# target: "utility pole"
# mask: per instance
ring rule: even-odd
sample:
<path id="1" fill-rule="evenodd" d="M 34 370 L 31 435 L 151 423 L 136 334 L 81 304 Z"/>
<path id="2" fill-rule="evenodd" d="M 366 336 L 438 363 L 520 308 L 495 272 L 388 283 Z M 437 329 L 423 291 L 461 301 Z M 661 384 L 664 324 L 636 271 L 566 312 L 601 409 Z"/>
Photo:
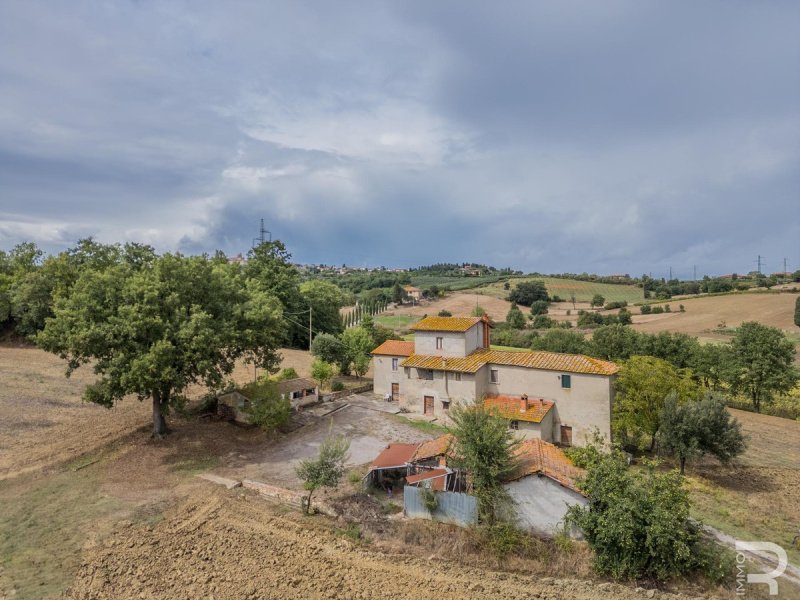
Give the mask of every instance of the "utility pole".
<path id="1" fill-rule="evenodd" d="M 311 350 L 312 340 L 312 320 L 313 308 L 311 305 L 309 308 L 309 351 Z"/>
<path id="2" fill-rule="evenodd" d="M 785 256 L 783 259 L 783 271 L 782 280 L 786 281 L 787 277 L 787 259 Z"/>
<path id="3" fill-rule="evenodd" d="M 696 281 L 696 265 L 693 265 L 693 281 Z"/>
<path id="4" fill-rule="evenodd" d="M 673 279 L 673 275 L 672 268 L 670 265 L 669 270 L 669 280 L 671 281 Z"/>
<path id="5" fill-rule="evenodd" d="M 763 273 L 762 272 L 762 259 L 763 257 L 759 254 L 757 258 L 757 269 L 759 274 Z"/>

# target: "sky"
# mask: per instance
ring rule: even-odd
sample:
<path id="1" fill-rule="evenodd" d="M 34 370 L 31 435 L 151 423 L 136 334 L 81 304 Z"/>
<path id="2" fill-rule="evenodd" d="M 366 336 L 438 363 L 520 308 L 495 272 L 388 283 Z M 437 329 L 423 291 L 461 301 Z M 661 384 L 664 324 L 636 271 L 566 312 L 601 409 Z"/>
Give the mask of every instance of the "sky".
<path id="1" fill-rule="evenodd" d="M 800 269 L 800 3 L 793 1 L 647 1 L 337 1 L 24 1 L 0 0 L 0 249 L 31 239 L 50 252 L 61 251 L 87 235 L 104 242 L 139 241 L 163 251 L 239 253 L 251 247 L 262 217 L 273 236 L 284 241 L 297 262 L 397 267 L 468 261 L 539 272 L 649 273 L 690 278 L 695 264 L 699 273 L 748 272 L 761 254 L 766 272 Z"/>

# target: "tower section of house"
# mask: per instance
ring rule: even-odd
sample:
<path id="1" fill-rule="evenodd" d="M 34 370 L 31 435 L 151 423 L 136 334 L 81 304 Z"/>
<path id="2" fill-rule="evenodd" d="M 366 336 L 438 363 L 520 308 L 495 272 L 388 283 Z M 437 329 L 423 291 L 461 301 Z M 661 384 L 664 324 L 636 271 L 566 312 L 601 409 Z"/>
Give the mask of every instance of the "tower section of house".
<path id="1" fill-rule="evenodd" d="M 389 350 L 383 345 L 375 350 L 375 391 L 382 394 L 396 390 L 394 396 L 406 410 L 446 420 L 452 405 L 482 402 L 509 421 L 509 426 L 527 437 L 568 445 L 582 445 L 591 440 L 595 429 L 607 439 L 611 440 L 611 413 L 615 378 L 618 368 L 616 364 L 586 356 L 546 352 L 514 352 L 492 350 L 489 346 L 490 323 L 486 318 L 460 317 L 428 317 L 414 324 L 415 340 L 402 348 L 404 352 L 411 352 L 395 363 L 385 362 Z M 390 358 L 401 358 L 396 346 Z"/>
<path id="2" fill-rule="evenodd" d="M 400 363 L 414 353 L 414 342 L 408 341 L 388 340 L 372 351 L 374 378 L 374 392 L 383 396 L 391 393 L 393 401 L 399 401 L 401 396 L 400 388 L 403 370 Z"/>

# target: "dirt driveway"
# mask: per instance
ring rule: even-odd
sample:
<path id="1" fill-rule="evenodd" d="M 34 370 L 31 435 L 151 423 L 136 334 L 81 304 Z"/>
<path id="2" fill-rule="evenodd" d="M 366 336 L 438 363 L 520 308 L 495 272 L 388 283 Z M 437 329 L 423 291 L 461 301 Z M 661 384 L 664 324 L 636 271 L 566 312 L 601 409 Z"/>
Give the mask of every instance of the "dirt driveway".
<path id="1" fill-rule="evenodd" d="M 295 468 L 302 460 L 316 455 L 322 442 L 329 433 L 345 435 L 350 441 L 350 457 L 346 466 L 355 467 L 368 463 L 391 442 L 415 443 L 430 439 L 431 435 L 405 423 L 394 415 L 383 411 L 385 404 L 366 395 L 356 395 L 343 404 L 341 408 L 330 414 L 324 415 L 325 404 L 321 407 L 322 415 L 313 422 L 275 442 L 267 447 L 239 457 L 236 465 L 217 469 L 214 473 L 238 479 L 250 479 L 294 489 L 302 489 L 302 485 L 295 475 Z"/>

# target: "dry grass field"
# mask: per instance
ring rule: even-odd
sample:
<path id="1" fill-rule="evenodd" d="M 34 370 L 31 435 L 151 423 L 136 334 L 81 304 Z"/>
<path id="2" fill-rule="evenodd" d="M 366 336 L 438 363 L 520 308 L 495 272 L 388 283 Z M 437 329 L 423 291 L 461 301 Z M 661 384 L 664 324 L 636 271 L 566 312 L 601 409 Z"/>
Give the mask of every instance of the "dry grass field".
<path id="1" fill-rule="evenodd" d="M 674 312 L 654 315 L 634 315 L 634 329 L 651 333 L 662 331 L 680 332 L 702 337 L 715 337 L 713 330 L 721 328 L 733 328 L 746 321 L 755 321 L 791 332 L 800 332 L 793 322 L 794 307 L 797 295 L 787 293 L 775 294 L 741 293 L 742 294 L 687 298 L 668 302 Z M 680 304 L 685 305 L 686 313 L 677 312 Z M 639 312 L 634 308 L 633 313 Z"/>
<path id="2" fill-rule="evenodd" d="M 800 548 L 791 544 L 794 536 L 800 534 L 800 433 L 800 422 L 786 419 L 731 409 L 732 414 L 742 423 L 743 432 L 748 436 L 748 450 L 733 466 L 723 467 L 711 459 L 687 469 L 694 515 L 706 523 L 739 539 L 771 541 L 785 547 L 793 565 L 800 565 Z"/>

